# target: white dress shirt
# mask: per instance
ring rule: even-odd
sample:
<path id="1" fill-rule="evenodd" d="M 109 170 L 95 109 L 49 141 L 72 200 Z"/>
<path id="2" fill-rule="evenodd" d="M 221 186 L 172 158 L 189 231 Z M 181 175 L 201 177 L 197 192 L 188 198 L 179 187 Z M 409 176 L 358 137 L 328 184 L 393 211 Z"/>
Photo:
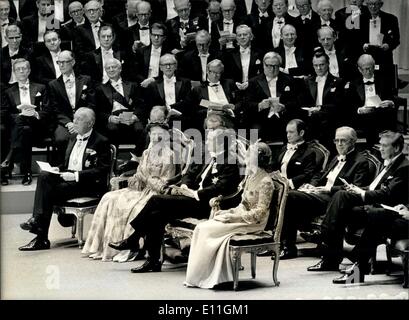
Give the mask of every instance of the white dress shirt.
<path id="1" fill-rule="evenodd" d="M 279 45 L 281 38 L 281 29 L 285 24 L 285 20 L 282 16 L 281 18 L 275 17 L 273 21 L 272 36 L 273 44 L 274 48 L 277 48 Z"/>
<path id="2" fill-rule="evenodd" d="M 291 68 L 296 68 L 298 67 L 295 55 L 296 46 L 295 48 L 294 46 L 290 48 L 286 46 L 284 46 L 285 54 L 285 68 L 287 71 Z"/>
<path id="3" fill-rule="evenodd" d="M 149 67 L 149 71 L 148 78 L 157 77 L 159 74 L 159 62 L 161 54 L 161 47 L 157 49 L 153 46 L 151 48 L 150 62 Z"/>
<path id="4" fill-rule="evenodd" d="M 248 80 L 249 69 L 250 63 L 251 50 L 250 46 L 246 48 L 239 47 L 242 70 L 242 82 L 247 82 Z"/>
<path id="5" fill-rule="evenodd" d="M 206 71 L 207 69 L 207 62 L 209 55 L 209 53 L 205 54 L 200 54 L 199 52 L 199 55 L 201 63 L 202 77 L 202 81 L 206 81 L 207 75 Z"/>
<path id="6" fill-rule="evenodd" d="M 382 179 L 390 167 L 401 154 L 400 152 L 399 154 L 392 159 L 390 160 L 385 160 L 383 169 L 377 176 L 369 186 L 368 189 L 371 191 L 375 190 L 379 183 Z"/>
<path id="7" fill-rule="evenodd" d="M 98 21 L 99 22 L 95 23 L 96 24 L 91 23 L 91 28 L 93 35 L 95 43 L 95 47 L 97 50 L 100 46 L 100 43 L 98 35 L 98 32 L 101 25 L 102 24 Z"/>
<path id="8" fill-rule="evenodd" d="M 109 78 L 104 67 L 105 65 L 105 61 L 108 59 L 114 58 L 113 51 L 113 49 L 112 48 L 108 50 L 105 49 L 101 47 L 101 52 L 103 71 L 103 76 L 102 83 L 107 83 L 105 82 L 109 81 Z"/>
<path id="9" fill-rule="evenodd" d="M 270 95 L 272 98 L 276 98 L 277 96 L 277 77 L 273 78 L 270 78 L 266 77 L 270 93 Z"/>
<path id="10" fill-rule="evenodd" d="M 76 88 L 75 77 L 73 73 L 72 72 L 69 76 L 63 75 L 63 80 L 65 87 L 66 92 L 69 99 L 70 104 L 73 110 L 74 108 L 75 110 L 76 96 Z"/>
<path id="11" fill-rule="evenodd" d="M 329 20 L 327 21 L 323 20 L 321 16 L 320 18 L 321 22 L 321 26 L 326 26 L 330 27 L 330 21 Z"/>
<path id="12" fill-rule="evenodd" d="M 2 48 L 8 45 L 8 43 L 6 39 L 6 35 L 5 33 L 6 29 L 9 24 L 9 19 L 7 19 L 3 21 L 0 21 L 1 31 L 2 44 Z"/>
<path id="13" fill-rule="evenodd" d="M 117 80 L 119 81 L 110 80 L 112 86 L 120 95 L 124 97 L 123 83 L 121 78 Z M 113 113 L 120 110 L 130 110 L 124 106 L 117 101 L 114 100 L 113 102 L 113 106 L 112 113 Z"/>
<path id="14" fill-rule="evenodd" d="M 54 15 L 55 19 L 57 19 L 62 22 L 66 21 L 65 20 L 64 13 L 64 5 L 63 0 L 54 0 Z"/>
<path id="15" fill-rule="evenodd" d="M 176 103 L 176 94 L 175 89 L 176 79 L 174 75 L 171 79 L 170 77 L 170 79 L 165 76 L 163 77 L 164 81 L 164 90 L 166 105 L 169 108 L 174 104 Z"/>
<path id="16" fill-rule="evenodd" d="M 376 95 L 376 90 L 374 81 L 374 77 L 367 79 L 363 78 L 365 93 L 365 98 L 372 97 Z M 366 106 L 366 103 L 365 104 Z"/>
<path id="17" fill-rule="evenodd" d="M 325 84 L 327 77 L 328 74 L 327 74 L 323 76 L 318 76 L 316 77 L 317 87 L 317 93 L 316 102 L 316 106 L 321 106 L 323 102 L 323 93 Z"/>
<path id="18" fill-rule="evenodd" d="M 379 16 L 378 17 L 374 19 L 370 19 L 369 24 L 369 43 L 372 45 L 381 45 L 383 39 L 381 39 L 382 35 L 381 34 L 381 20 Z"/>
<path id="19" fill-rule="evenodd" d="M 148 25 L 143 26 L 141 25 L 140 24 L 139 35 L 140 40 L 145 46 L 149 46 L 150 44 L 150 30 Z M 147 28 L 149 29 L 142 30 L 140 29 L 143 28 Z"/>
<path id="20" fill-rule="evenodd" d="M 11 68 L 11 74 L 10 78 L 8 82 L 10 84 L 17 82 L 17 81 L 14 70 L 15 69 Z M 11 57 L 18 54 L 19 50 L 13 51 L 11 50 L 10 46 L 8 47 L 9 51 L 9 56 Z M 12 67 L 16 59 L 10 59 L 11 61 L 11 65 Z"/>
<path id="21" fill-rule="evenodd" d="M 61 76 L 61 72 L 59 67 L 57 63 L 59 54 L 61 53 L 61 50 L 57 52 L 50 52 L 56 75 L 56 79 L 57 78 Z"/>
<path id="22" fill-rule="evenodd" d="M 287 178 L 287 170 L 288 164 L 294 154 L 298 148 L 299 145 L 303 143 L 302 142 L 298 144 L 287 144 L 287 149 L 281 161 L 281 172 L 283 176 Z"/>
<path id="23" fill-rule="evenodd" d="M 307 15 L 301 15 L 301 18 L 303 22 L 307 19 L 310 20 L 312 19 L 312 12 L 311 9 Z"/>
<path id="24" fill-rule="evenodd" d="M 82 166 L 84 154 L 85 152 L 89 137 L 92 132 L 92 128 L 91 130 L 83 135 L 82 136 L 78 134 L 76 138 L 76 142 L 74 145 L 69 158 L 68 169 L 68 170 L 75 171 L 76 175 L 76 180 L 78 183 L 78 171 L 80 171 L 83 169 Z"/>
<path id="25" fill-rule="evenodd" d="M 330 60 L 329 68 L 329 72 L 333 75 L 337 77 L 339 77 L 339 67 L 336 54 L 336 50 L 334 49 L 330 51 L 329 50 L 325 50 L 325 51 L 328 56 Z"/>
<path id="26" fill-rule="evenodd" d="M 44 34 L 46 30 L 47 24 L 47 17 L 43 17 L 43 16 L 39 14 L 38 25 L 38 37 L 37 41 L 40 42 L 44 42 Z"/>
<path id="27" fill-rule="evenodd" d="M 233 20 L 228 20 L 224 19 L 223 22 L 223 31 L 225 32 L 229 32 L 229 34 L 232 34 L 234 32 L 233 27 L 234 29 L 234 25 Z M 233 41 L 228 41 L 226 44 L 226 48 L 229 49 L 230 49 L 234 48 Z"/>
<path id="28" fill-rule="evenodd" d="M 25 83 L 19 83 L 19 88 L 20 104 L 26 105 L 25 104 L 31 105 L 30 92 L 30 87 L 28 79 Z"/>
<path id="29" fill-rule="evenodd" d="M 167 13 L 166 20 L 169 20 L 177 16 L 177 13 L 174 8 L 174 1 L 172 0 L 166 0 L 166 8 Z"/>
<path id="30" fill-rule="evenodd" d="M 224 92 L 223 88 L 220 83 L 220 82 L 216 83 L 209 83 L 208 88 L 209 101 L 220 104 L 224 105 L 229 103 Z"/>
<path id="31" fill-rule="evenodd" d="M 13 0 L 14 5 L 16 10 L 17 20 L 21 21 L 19 20 L 21 20 L 19 14 L 19 8 L 20 10 L 19 5 L 19 0 Z"/>
<path id="32" fill-rule="evenodd" d="M 253 0 L 245 0 L 245 3 L 247 15 L 249 15 L 252 11 Z"/>
<path id="33" fill-rule="evenodd" d="M 346 162 L 346 156 L 344 155 L 339 155 L 338 158 L 338 162 L 336 166 L 328 173 L 327 178 L 327 182 L 325 186 L 325 189 L 329 189 L 328 190 L 332 188 L 338 176 Z"/>

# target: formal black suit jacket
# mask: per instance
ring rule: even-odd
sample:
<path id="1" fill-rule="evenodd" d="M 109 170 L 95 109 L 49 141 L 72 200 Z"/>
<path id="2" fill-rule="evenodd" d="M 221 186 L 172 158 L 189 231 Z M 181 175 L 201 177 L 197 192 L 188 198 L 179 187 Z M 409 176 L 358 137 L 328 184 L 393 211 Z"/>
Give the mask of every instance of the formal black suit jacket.
<path id="1" fill-rule="evenodd" d="M 362 52 L 364 41 L 364 36 L 362 26 L 363 21 L 365 21 L 370 14 L 366 6 L 362 5 L 360 9 L 362 13 L 352 21 L 351 15 L 351 11 L 349 7 L 341 8 L 335 12 L 335 21 L 339 32 L 337 41 L 340 46 L 345 48 L 351 55 L 352 61 L 356 61 Z"/>
<path id="2" fill-rule="evenodd" d="M 38 83 L 47 84 L 51 81 L 56 79 L 56 72 L 50 51 L 48 49 L 43 52 L 43 54 L 35 58 L 32 68 L 33 79 Z"/>
<path id="3" fill-rule="evenodd" d="M 308 52 L 312 52 L 312 50 L 318 41 L 317 39 L 316 26 L 320 24 L 320 17 L 315 11 L 311 10 L 311 19 L 302 20 L 301 15 L 295 18 L 295 24 L 297 35 L 296 46 L 304 48 L 304 50 Z"/>
<path id="4" fill-rule="evenodd" d="M 328 73 L 323 92 L 322 101 L 321 111 L 330 113 L 335 114 L 342 108 L 344 85 L 343 81 L 339 78 L 333 76 L 332 74 Z M 303 99 L 303 107 L 311 107 L 316 106 L 317 91 L 317 87 L 316 76 L 312 76 L 304 80 L 305 85 Z"/>
<path id="5" fill-rule="evenodd" d="M 260 30 L 261 31 L 257 34 L 259 38 L 258 38 L 256 43 L 257 43 L 258 48 L 264 52 L 272 51 L 274 48 L 273 44 L 272 31 L 274 23 L 273 22 L 275 16 L 276 15 L 272 14 L 271 19 L 267 20 Z M 296 25 L 296 21 L 294 17 L 290 16 L 288 13 L 284 15 L 284 25 L 286 24 L 290 24 L 294 26 Z M 282 40 L 279 41 L 282 42 Z"/>
<path id="6" fill-rule="evenodd" d="M 11 76 L 12 72 L 12 67 L 11 60 L 9 52 L 9 47 L 8 45 L 3 48 L 0 51 L 1 74 L 1 82 L 5 84 L 7 86 Z M 13 57 L 13 59 L 22 58 L 29 60 L 30 58 L 30 51 L 20 46 L 18 53 L 18 54 Z"/>
<path id="7" fill-rule="evenodd" d="M 22 25 L 23 39 L 24 43 L 26 43 L 26 47 L 35 49 L 35 47 L 38 41 L 38 31 L 39 19 L 37 11 L 35 13 L 29 16 L 25 17 L 22 21 Z M 59 30 L 61 26 L 62 22 L 57 19 L 51 18 L 49 23 L 46 23 L 46 30 Z"/>
<path id="8" fill-rule="evenodd" d="M 131 58 L 130 58 L 135 66 L 135 71 L 129 75 L 129 79 L 139 83 L 148 78 L 152 44 L 146 47 L 138 48 L 135 53 L 136 54 L 131 54 Z M 161 56 L 169 52 L 167 46 L 162 46 L 161 52 Z"/>
<path id="9" fill-rule="evenodd" d="M 63 80 L 63 76 L 50 82 L 47 87 L 48 95 L 47 109 L 53 117 L 53 121 L 64 127 L 68 122 L 72 122 L 74 113 L 79 107 L 87 107 L 94 108 L 95 102 L 95 93 L 91 79 L 89 76 L 77 75 L 75 76 L 76 90 L 76 102 L 74 110 L 70 104 Z"/>
<path id="10" fill-rule="evenodd" d="M 392 164 L 373 191 L 367 190 L 365 193 L 365 204 L 386 204 L 391 206 L 404 203 L 408 203 L 409 199 L 409 161 L 402 153 Z"/>
<path id="11" fill-rule="evenodd" d="M 297 46 L 294 53 L 297 64 L 297 68 L 290 68 L 288 71 L 290 75 L 295 76 L 305 76 L 311 74 L 313 70 L 311 62 L 312 61 L 311 54 L 305 50 L 301 46 Z M 285 68 L 286 62 L 286 58 L 284 44 L 282 43 L 277 47 L 273 51 L 277 53 L 281 56 L 282 60 L 282 67 Z"/>
<path id="12" fill-rule="evenodd" d="M 198 193 L 201 205 L 208 207 L 210 199 L 219 195 L 229 195 L 236 191 L 240 180 L 239 171 L 237 164 L 216 164 L 216 170 L 210 170 L 203 181 L 203 189 L 199 190 Z M 201 176 L 206 169 L 207 164 L 195 165 L 195 164 L 190 165 L 186 174 L 182 178 L 181 184 L 185 184 L 190 188 L 194 190 L 198 190 L 201 180 Z M 225 162 L 227 163 L 227 158 Z"/>
<path id="13" fill-rule="evenodd" d="M 185 78 L 196 81 L 202 81 L 202 69 L 200 57 L 197 48 L 186 52 L 181 56 L 178 67 L 179 75 Z M 219 57 L 218 53 L 209 52 L 209 56 L 207 60 L 207 63 Z"/>
<path id="14" fill-rule="evenodd" d="M 357 109 L 365 105 L 365 87 L 362 76 L 353 80 L 348 84 L 346 84 L 346 93 L 348 98 L 349 104 L 352 108 L 352 112 L 355 113 L 357 112 Z M 379 74 L 375 73 L 374 78 L 375 90 L 377 95 L 379 96 L 381 100 L 393 100 L 393 95 L 391 86 L 384 77 Z"/>
<path id="15" fill-rule="evenodd" d="M 222 50 L 226 49 L 226 46 L 221 46 L 219 42 L 220 36 L 220 32 L 223 31 L 223 26 L 224 26 L 222 17 L 220 17 L 220 19 L 211 23 L 211 48 L 216 51 L 218 50 Z M 239 23 L 242 22 L 235 17 L 233 19 L 233 33 L 236 33 L 236 27 L 241 24 Z M 233 46 L 235 43 L 235 41 L 233 41 Z"/>
<path id="16" fill-rule="evenodd" d="M 92 51 L 96 49 L 96 46 L 92 30 L 91 23 L 86 18 L 85 23 L 74 28 L 74 42 L 73 40 L 74 51 L 78 59 L 87 53 Z M 101 25 L 105 25 L 103 21 L 100 21 Z M 114 46 L 116 45 L 114 42 Z"/>
<path id="17" fill-rule="evenodd" d="M 19 14 L 20 20 L 22 20 L 26 17 L 33 14 L 35 12 L 37 12 L 36 1 L 30 0 L 19 0 Z M 15 5 L 13 0 L 9 0 L 10 7 L 10 11 L 9 16 L 16 20 L 17 18 L 17 13 Z"/>
<path id="18" fill-rule="evenodd" d="M 379 15 L 381 22 L 381 28 L 380 32 L 384 35 L 382 44 L 386 44 L 385 43 L 389 45 L 389 49 L 387 51 L 371 46 L 366 53 L 372 55 L 376 63 L 380 65 L 389 65 L 393 64 L 393 51 L 400 43 L 400 36 L 399 25 L 397 17 L 391 14 L 381 11 Z M 363 17 L 361 26 L 364 39 L 364 43 L 369 43 L 369 21 L 372 17 L 369 15 Z"/>
<path id="19" fill-rule="evenodd" d="M 271 97 L 266 77 L 263 73 L 249 80 L 249 85 L 247 89 L 247 97 L 246 99 L 247 107 L 245 111 L 245 116 L 251 119 L 262 117 L 263 118 L 267 118 L 269 112 L 268 108 L 259 112 L 258 105 L 262 100 Z M 281 113 L 286 114 L 294 114 L 298 113 L 299 107 L 299 103 L 297 97 L 299 93 L 298 87 L 294 80 L 291 76 L 279 71 L 276 87 L 277 85 L 277 97 L 279 97 L 281 103 L 285 105 L 285 110 Z"/>
<path id="20" fill-rule="evenodd" d="M 368 162 L 364 156 L 355 150 L 354 150 L 346 155 L 346 162 L 335 181 L 333 186 L 331 189 L 331 195 L 343 188 L 343 182 L 339 178 L 344 178 L 347 182 L 355 185 L 361 187 L 368 185 L 370 182 L 368 178 L 368 174 L 369 170 Z M 315 174 L 310 183 L 315 186 L 325 186 L 327 181 L 327 175 L 338 163 L 337 157 L 334 157 L 324 170 L 325 171 Z"/>
<path id="21" fill-rule="evenodd" d="M 87 186 L 94 193 L 101 194 L 107 190 L 107 179 L 110 166 L 110 148 L 108 139 L 98 133 L 97 133 L 94 128 L 87 142 L 86 148 L 84 151 L 82 167 L 82 170 L 78 172 L 79 176 L 79 182 L 82 187 Z M 64 164 L 60 165 L 60 171 L 68 169 L 69 160 L 72 150 L 76 142 L 76 137 L 72 137 L 69 142 L 66 150 Z"/>
<path id="22" fill-rule="evenodd" d="M 224 74 L 225 78 L 232 79 L 236 82 L 242 82 L 242 64 L 240 56 L 240 47 L 233 50 L 229 50 L 224 52 L 222 58 L 225 67 Z M 262 63 L 263 57 L 261 52 L 257 49 L 252 46 L 250 50 L 250 61 L 248 73 L 248 79 L 252 78 L 262 72 Z"/>
<path id="23" fill-rule="evenodd" d="M 293 184 L 296 190 L 300 186 L 305 183 L 309 183 L 311 179 L 316 171 L 316 164 L 314 151 L 310 148 L 306 142 L 304 142 L 299 146 L 289 161 L 286 170 L 288 179 L 292 179 Z M 276 162 L 274 166 L 274 170 L 281 170 L 282 160 L 287 150 L 286 144 L 281 150 L 279 154 Z"/>
<path id="24" fill-rule="evenodd" d="M 146 90 L 145 95 L 145 101 L 147 106 L 149 110 L 156 105 L 166 105 L 166 102 L 164 88 L 164 82 L 163 77 L 157 77 L 154 82 L 149 85 Z M 185 114 L 187 106 L 186 101 L 187 96 L 190 94 L 191 88 L 191 84 L 190 80 L 183 78 L 176 77 L 175 89 L 175 93 L 176 103 L 170 107 L 177 110 Z"/>
<path id="25" fill-rule="evenodd" d="M 30 98 L 31 104 L 35 105 L 37 106 L 36 110 L 39 114 L 41 120 L 46 120 L 48 115 L 45 109 L 45 105 L 44 104 L 47 100 L 47 94 L 44 85 L 36 83 L 30 81 L 29 84 Z M 2 103 L 6 104 L 10 114 L 18 114 L 22 112 L 16 108 L 21 104 L 19 90 L 19 86 L 17 82 L 9 87 L 5 92 L 5 96 L 6 100 Z"/>
<path id="26" fill-rule="evenodd" d="M 167 21 L 166 25 L 168 29 L 168 41 L 170 49 L 182 49 L 180 43 L 180 37 L 179 33 L 180 23 L 180 19 L 178 16 L 174 18 Z M 186 33 L 196 32 L 202 29 L 206 29 L 206 19 L 202 16 L 195 17 L 191 16 L 189 19 L 189 24 L 187 30 L 186 28 Z M 193 48 L 195 44 L 189 44 L 186 48 Z"/>
<path id="27" fill-rule="evenodd" d="M 118 102 L 131 111 L 137 116 L 139 120 L 145 123 L 148 117 L 148 110 L 144 105 L 140 87 L 135 83 L 122 80 L 124 96 L 121 96 L 113 87 L 109 80 L 107 83 L 99 85 L 96 89 L 96 108 L 97 126 L 101 128 L 105 128 L 108 122 L 109 115 L 112 115 L 113 105 L 114 100 Z"/>
<path id="28" fill-rule="evenodd" d="M 102 55 L 101 51 L 102 51 L 101 47 L 97 49 L 84 55 L 82 67 L 83 73 L 90 76 L 92 80 L 98 83 L 101 83 L 103 79 L 103 67 L 104 69 Z M 113 47 L 113 56 L 121 62 L 123 63 L 122 74 L 125 74 L 126 68 L 123 67 L 127 65 L 126 57 L 125 53 L 119 50 L 115 50 Z"/>

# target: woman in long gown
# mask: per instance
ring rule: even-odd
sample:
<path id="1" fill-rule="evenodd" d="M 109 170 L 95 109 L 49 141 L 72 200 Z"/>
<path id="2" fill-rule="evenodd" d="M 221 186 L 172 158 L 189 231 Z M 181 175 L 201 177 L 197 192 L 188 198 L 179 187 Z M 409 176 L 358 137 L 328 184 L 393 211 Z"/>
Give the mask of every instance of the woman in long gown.
<path id="1" fill-rule="evenodd" d="M 214 217 L 208 221 L 198 224 L 195 229 L 193 234 L 189 256 L 187 270 L 185 285 L 194 287 L 211 288 L 220 283 L 233 281 L 232 264 L 229 252 L 229 240 L 233 235 L 240 234 L 253 233 L 264 230 L 269 214 L 269 209 L 272 195 L 274 188 L 273 181 L 265 169 L 270 161 L 271 157 L 271 151 L 267 145 L 263 143 L 259 143 L 250 147 L 246 159 L 246 177 L 244 181 L 242 198 L 241 202 L 237 207 L 226 210 L 220 210 L 214 213 Z"/>
<path id="2" fill-rule="evenodd" d="M 176 174 L 176 161 L 174 152 L 170 148 L 168 128 L 166 124 L 156 123 L 152 123 L 148 125 L 150 140 L 150 146 L 143 152 L 140 163 L 135 174 L 128 179 L 128 187 L 106 193 L 101 200 L 94 214 L 91 226 L 82 253 L 94 259 L 102 259 L 102 261 L 111 261 L 120 252 L 107 246 L 111 242 L 116 242 L 128 238 L 133 231 L 129 224 L 140 212 L 152 195 L 164 192 L 163 188 L 166 184 L 167 180 Z M 120 258 L 115 260 L 122 262 L 131 260 L 135 257 L 135 253 L 126 252 L 121 254 Z"/>

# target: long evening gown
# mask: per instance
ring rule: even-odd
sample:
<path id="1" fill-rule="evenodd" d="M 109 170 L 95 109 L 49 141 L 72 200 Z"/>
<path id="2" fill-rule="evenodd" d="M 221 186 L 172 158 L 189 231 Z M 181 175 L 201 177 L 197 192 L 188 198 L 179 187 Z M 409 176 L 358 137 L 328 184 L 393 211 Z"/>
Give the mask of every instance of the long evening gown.
<path id="1" fill-rule="evenodd" d="M 226 212 L 238 215 L 242 219 L 238 222 L 228 222 L 226 223 L 211 219 L 197 225 L 193 233 L 188 262 L 185 285 L 204 288 L 211 288 L 220 283 L 233 281 L 232 264 L 229 252 L 229 241 L 232 236 L 238 234 L 255 233 L 259 231 L 263 231 L 268 220 L 270 203 L 274 187 L 273 183 L 267 172 L 262 169 L 258 168 L 256 172 L 245 179 L 241 203 L 237 207 L 227 210 L 223 210 L 216 214 L 222 214 Z"/>
<path id="2" fill-rule="evenodd" d="M 82 253 L 88 255 L 92 254 L 101 257 L 103 261 L 110 261 L 119 251 L 109 247 L 107 243 L 120 241 L 130 236 L 134 232 L 129 223 L 136 217 L 145 205 L 152 195 L 158 194 L 168 178 L 175 176 L 175 163 L 174 152 L 167 146 L 163 146 L 159 152 L 155 149 L 149 148 L 143 152 L 140 163 L 135 174 L 128 181 L 128 187 L 106 193 L 101 200 L 94 214 L 92 222 Z"/>

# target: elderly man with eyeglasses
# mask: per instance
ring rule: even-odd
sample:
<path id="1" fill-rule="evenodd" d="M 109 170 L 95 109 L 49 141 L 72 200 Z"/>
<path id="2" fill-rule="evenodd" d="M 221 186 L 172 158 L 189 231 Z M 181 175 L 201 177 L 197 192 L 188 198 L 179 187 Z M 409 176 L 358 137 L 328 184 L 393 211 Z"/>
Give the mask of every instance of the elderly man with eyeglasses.
<path id="1" fill-rule="evenodd" d="M 377 176 L 364 188 L 358 186 L 345 177 L 344 190 L 337 191 L 329 203 L 326 212 L 321 228 L 321 237 L 323 252 L 322 260 L 315 265 L 308 268 L 308 271 L 338 271 L 338 265 L 342 261 L 343 253 L 343 243 L 346 226 L 351 226 L 355 229 L 364 226 L 369 212 L 384 205 L 391 207 L 404 203 L 409 203 L 409 161 L 402 152 L 404 147 L 404 139 L 402 134 L 391 131 L 385 131 L 380 134 L 380 153 L 384 162 Z M 346 279 L 334 280 L 334 283 L 345 283 Z M 362 282 L 363 278 L 359 277 L 354 281 Z M 363 272 L 369 271 L 363 265 Z"/>
<path id="2" fill-rule="evenodd" d="M 284 221 L 281 240 L 282 246 L 281 259 L 285 259 L 294 258 L 298 256 L 296 244 L 297 230 L 309 224 L 314 218 L 325 214 L 327 206 L 336 192 L 343 189 L 344 185 L 342 178 L 354 185 L 362 187 L 368 185 L 368 163 L 364 156 L 355 149 L 355 145 L 357 140 L 357 133 L 352 127 L 341 127 L 336 130 L 334 142 L 337 151 L 337 155 L 330 161 L 324 171 L 315 174 L 309 183 L 302 184 L 297 190 L 291 190 L 289 193 L 285 210 Z"/>
<path id="3" fill-rule="evenodd" d="M 282 57 L 277 53 L 273 52 L 269 52 L 264 55 L 262 63 L 264 72 L 250 79 L 247 90 L 247 105 L 244 111 L 243 119 L 247 119 L 247 127 L 259 130 L 259 137 L 265 141 L 285 141 L 285 127 L 289 120 L 296 118 L 300 118 L 300 111 L 298 99 L 299 92 L 293 77 L 280 71 L 282 63 Z"/>
<path id="4" fill-rule="evenodd" d="M 73 41 L 75 31 L 75 27 L 85 24 L 84 9 L 82 3 L 78 1 L 74 1 L 69 4 L 68 9 L 68 13 L 71 18 L 66 22 L 61 25 L 61 32 L 60 30 L 61 37 L 63 41 Z"/>

